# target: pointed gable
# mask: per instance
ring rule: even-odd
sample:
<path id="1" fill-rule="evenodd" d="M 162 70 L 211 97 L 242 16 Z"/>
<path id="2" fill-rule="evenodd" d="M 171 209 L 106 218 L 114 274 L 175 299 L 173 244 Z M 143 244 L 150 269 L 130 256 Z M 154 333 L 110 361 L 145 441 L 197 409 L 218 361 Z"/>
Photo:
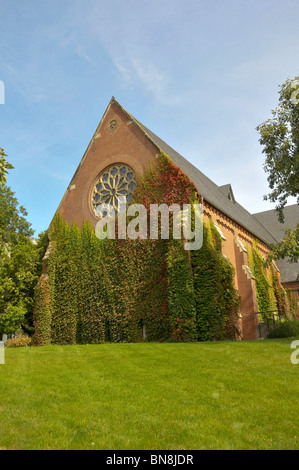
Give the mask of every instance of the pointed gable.
<path id="1" fill-rule="evenodd" d="M 157 149 L 155 145 L 151 143 L 139 126 L 133 124 L 132 118 L 121 106 L 113 96 L 86 150 L 68 187 L 58 208 L 62 216 L 70 225 L 74 222 L 81 226 L 84 220 L 89 220 L 94 227 L 98 220 L 95 216 L 91 202 L 93 189 L 99 177 L 104 170 L 112 165 L 122 164 L 131 168 L 135 174 L 143 174 L 144 170 L 154 161 L 157 153 Z"/>

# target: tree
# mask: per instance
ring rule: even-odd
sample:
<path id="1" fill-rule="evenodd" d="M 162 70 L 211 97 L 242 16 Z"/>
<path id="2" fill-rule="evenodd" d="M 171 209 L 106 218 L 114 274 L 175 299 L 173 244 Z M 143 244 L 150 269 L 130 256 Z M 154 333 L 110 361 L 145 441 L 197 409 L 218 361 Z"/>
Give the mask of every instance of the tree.
<path id="1" fill-rule="evenodd" d="M 263 147 L 263 152 L 266 156 L 264 164 L 264 169 L 268 174 L 268 178 L 269 187 L 272 191 L 263 198 L 272 202 L 277 202 L 278 217 L 280 222 L 284 221 L 283 209 L 287 202 L 288 197 L 292 196 L 296 198 L 299 205 L 299 77 L 295 77 L 292 81 L 289 77 L 280 87 L 278 107 L 272 111 L 272 119 L 269 119 L 257 127 L 260 137 L 259 141 Z M 278 244 L 272 247 L 273 251 L 272 257 L 279 258 L 289 257 L 294 262 L 298 261 L 299 257 L 299 224 L 297 224 L 294 230 L 287 229 L 284 239 Z"/>
<path id="2" fill-rule="evenodd" d="M 32 237 L 34 233 L 29 222 L 26 220 L 27 212 L 21 205 L 20 207 L 14 193 L 6 184 L 6 180 L 7 170 L 13 168 L 5 159 L 6 155 L 1 148 L 0 187 L 0 334 L 7 333 L 11 333 L 22 328 L 28 333 L 33 331 L 32 313 L 33 305 L 34 288 L 41 271 L 41 261 L 46 248 L 47 240 L 47 236 L 45 233 L 40 235 L 39 240 L 37 244 L 33 243 Z"/>
<path id="3" fill-rule="evenodd" d="M 31 228 L 31 224 L 26 220 L 27 212 L 24 207 L 20 206 L 14 192 L 6 184 L 1 186 L 0 187 L 0 245 L 12 246 L 17 244 L 21 239 L 31 237 L 33 236 L 34 232 Z"/>
<path id="4" fill-rule="evenodd" d="M 8 172 L 9 169 L 13 169 L 13 167 L 10 163 L 9 164 L 5 158 L 7 156 L 4 152 L 4 148 L 3 150 L 0 146 L 0 186 L 4 185 L 6 182 L 6 176 Z"/>
<path id="5" fill-rule="evenodd" d="M 272 251 L 268 257 L 268 262 L 270 262 L 274 259 L 281 259 L 288 258 L 290 262 L 298 262 L 299 258 L 299 224 L 297 224 L 293 231 L 289 228 L 285 230 L 285 237 L 277 244 L 271 246 Z"/>
<path id="6" fill-rule="evenodd" d="M 266 156 L 264 167 L 265 171 L 269 174 L 268 179 L 269 186 L 272 191 L 268 195 L 264 197 L 272 202 L 279 202 L 277 207 L 280 216 L 280 220 L 283 221 L 283 214 L 282 210 L 286 203 L 289 196 L 297 197 L 297 201 L 299 204 L 299 76 L 292 80 L 288 79 L 280 88 L 279 105 L 276 109 L 272 111 L 273 118 L 266 121 L 258 126 L 257 129 L 260 134 L 259 143 L 264 146 L 263 151 Z"/>
<path id="7" fill-rule="evenodd" d="M 36 244 L 32 242 L 31 238 L 23 236 L 17 243 L 11 246 L 7 257 L 2 256 L 2 262 L 0 268 L 0 333 L 11 333 L 22 328 L 27 334 L 32 334 L 34 330 L 33 323 L 34 289 L 41 274 L 42 261 L 48 242 L 48 237 L 46 232 L 40 234 Z"/>

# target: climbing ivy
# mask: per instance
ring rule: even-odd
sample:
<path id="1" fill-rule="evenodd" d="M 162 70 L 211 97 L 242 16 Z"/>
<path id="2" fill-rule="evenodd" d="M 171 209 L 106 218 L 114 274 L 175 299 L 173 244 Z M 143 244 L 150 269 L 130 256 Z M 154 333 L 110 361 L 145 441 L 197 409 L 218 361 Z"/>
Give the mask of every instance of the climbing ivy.
<path id="1" fill-rule="evenodd" d="M 198 334 L 198 339 L 204 341 L 218 339 L 222 339 L 226 331 L 230 330 L 230 326 L 234 319 L 240 305 L 240 298 L 238 293 L 234 286 L 234 269 L 229 260 L 223 257 L 221 251 L 221 238 L 211 221 L 203 226 L 203 245 L 201 249 L 192 251 L 191 257 L 193 272 L 196 303 Z"/>
<path id="2" fill-rule="evenodd" d="M 203 248 L 191 251 L 185 250 L 184 240 L 174 240 L 171 235 L 169 240 L 161 239 L 160 233 L 157 240 L 147 239 L 98 239 L 89 223 L 84 223 L 80 230 L 74 223 L 70 228 L 58 214 L 53 221 L 50 232 L 52 250 L 48 262 L 48 278 L 45 283 L 40 282 L 36 290 L 35 323 L 36 330 L 35 341 L 39 344 L 50 342 L 63 344 L 143 341 L 183 341 L 212 340 L 224 337 L 239 305 L 239 297 L 234 285 L 234 271 L 230 262 L 223 257 L 221 251 L 221 239 L 212 224 L 204 225 Z M 142 204 L 148 209 L 151 204 L 194 204 L 197 200 L 197 192 L 189 178 L 162 153 L 156 163 L 138 181 L 133 202 Z"/>
<path id="3" fill-rule="evenodd" d="M 286 293 L 280 282 L 280 278 L 279 274 L 272 264 L 268 269 L 266 262 L 260 254 L 258 250 L 258 243 L 255 239 L 253 246 L 247 250 L 248 252 L 248 259 L 250 268 L 255 277 L 258 307 L 260 314 L 260 319 L 265 319 L 270 316 L 269 312 L 276 310 L 278 310 L 280 314 L 287 315 L 288 311 L 288 301 Z"/>
<path id="4" fill-rule="evenodd" d="M 287 295 L 287 293 L 281 284 L 280 279 L 280 275 L 278 271 L 274 268 L 273 264 L 272 264 L 269 269 L 270 280 L 275 299 L 276 307 L 280 315 L 287 316 L 288 316 L 290 308 L 289 301 Z"/>
<path id="5" fill-rule="evenodd" d="M 182 240 L 173 240 L 168 244 L 167 263 L 168 293 L 169 321 L 171 332 L 171 339 L 179 341 L 197 341 L 196 311 L 196 305 L 192 269 L 188 251 L 184 249 Z"/>

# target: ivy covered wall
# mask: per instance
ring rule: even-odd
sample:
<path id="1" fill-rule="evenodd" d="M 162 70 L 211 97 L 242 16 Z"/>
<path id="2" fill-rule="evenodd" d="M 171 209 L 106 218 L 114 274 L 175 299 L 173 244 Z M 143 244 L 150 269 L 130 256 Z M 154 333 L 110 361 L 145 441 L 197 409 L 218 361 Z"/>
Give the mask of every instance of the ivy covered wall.
<path id="1" fill-rule="evenodd" d="M 184 250 L 184 240 L 145 239 L 103 240 L 98 239 L 89 223 L 84 223 L 81 230 L 74 224 L 71 228 L 57 214 L 49 230 L 52 248 L 47 267 L 48 276 L 41 279 L 36 289 L 36 298 L 34 318 L 35 328 L 35 340 L 37 344 L 55 343 L 63 344 L 142 341 L 202 341 L 233 337 L 233 325 L 240 303 L 239 295 L 234 286 L 234 270 L 229 260 L 221 254 L 221 238 L 212 223 L 203 224 L 203 245 L 200 250 Z M 150 204 L 194 204 L 198 197 L 197 192 L 188 178 L 166 155 L 161 155 L 156 164 L 140 177 L 134 195 L 134 202 L 142 204 L 148 208 Z"/>
<path id="2" fill-rule="evenodd" d="M 268 317 L 272 315 L 269 313 L 277 310 L 281 315 L 288 315 L 289 311 L 289 303 L 286 292 L 280 282 L 280 276 L 277 270 L 272 263 L 269 267 L 266 262 L 259 252 L 257 240 L 255 240 L 252 247 L 247 247 L 249 265 L 251 270 L 255 277 L 258 307 L 260 320 L 266 319 Z"/>

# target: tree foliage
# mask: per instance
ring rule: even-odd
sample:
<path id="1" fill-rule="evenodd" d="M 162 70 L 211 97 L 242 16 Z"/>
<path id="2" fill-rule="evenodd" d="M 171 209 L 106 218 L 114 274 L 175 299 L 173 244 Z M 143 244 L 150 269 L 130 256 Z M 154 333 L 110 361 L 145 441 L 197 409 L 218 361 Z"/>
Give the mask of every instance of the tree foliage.
<path id="1" fill-rule="evenodd" d="M 41 272 L 41 260 L 45 251 L 47 243 L 47 234 L 41 234 L 37 243 L 33 243 L 32 236 L 35 232 L 31 229 L 31 225 L 26 219 L 27 213 L 24 207 L 20 206 L 15 196 L 15 194 L 6 183 L 6 176 L 7 170 L 13 168 L 5 159 L 6 155 L 1 148 L 0 199 L 0 334 L 5 333 L 12 333 L 21 328 L 30 333 L 33 331 L 33 322 L 32 318 L 33 310 L 34 287 Z"/>
<path id="2" fill-rule="evenodd" d="M 295 77 L 293 80 L 289 79 L 280 86 L 279 99 L 278 107 L 272 111 L 272 119 L 269 119 L 257 127 L 260 137 L 259 141 L 263 148 L 263 152 L 266 156 L 264 164 L 264 168 L 268 176 L 269 187 L 272 191 L 264 197 L 272 202 L 277 202 L 278 217 L 280 222 L 284 221 L 283 209 L 287 202 L 288 196 L 296 197 L 299 205 L 299 77 Z M 285 237 L 276 245 L 272 246 L 272 253 L 270 256 L 270 262 L 273 258 L 278 259 L 289 257 L 290 261 L 295 262 L 299 261 L 299 224 L 293 229 L 288 228 L 285 232 Z"/>
<path id="3" fill-rule="evenodd" d="M 7 175 L 9 169 L 13 169 L 14 167 L 7 161 L 5 157 L 7 156 L 2 148 L 0 146 L 0 187 L 6 183 Z"/>
<path id="4" fill-rule="evenodd" d="M 286 203 L 289 196 L 296 196 L 299 204 L 299 76 L 292 80 L 288 79 L 280 88 L 278 107 L 272 111 L 272 119 L 269 119 L 257 127 L 260 137 L 259 141 L 263 147 L 263 152 L 266 156 L 264 164 L 264 168 L 268 176 L 268 181 L 271 192 L 265 198 L 273 202 L 278 202 L 277 208 L 280 212 L 280 219 L 283 220 L 283 214 L 282 210 Z"/>
<path id="5" fill-rule="evenodd" d="M 288 258 L 290 262 L 298 262 L 299 258 L 299 222 L 292 231 L 292 229 L 288 228 L 285 231 L 285 235 L 283 239 L 275 245 L 271 245 L 272 251 L 269 255 L 268 259 L 270 262 L 274 259 L 283 259 Z"/>

